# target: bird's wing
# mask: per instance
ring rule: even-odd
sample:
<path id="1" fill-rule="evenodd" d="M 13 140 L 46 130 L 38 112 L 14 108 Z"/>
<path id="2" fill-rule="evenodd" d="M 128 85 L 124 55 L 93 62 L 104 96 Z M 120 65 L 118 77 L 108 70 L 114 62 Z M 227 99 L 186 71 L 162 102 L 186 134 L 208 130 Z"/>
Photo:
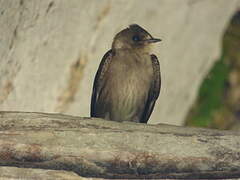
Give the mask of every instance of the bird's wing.
<path id="1" fill-rule="evenodd" d="M 152 112 L 156 101 L 159 96 L 161 87 L 161 80 L 160 69 L 160 65 L 158 60 L 156 56 L 152 54 L 151 57 L 152 64 L 153 68 L 153 78 L 151 87 L 149 93 L 147 101 L 145 107 L 142 117 L 140 121 L 142 123 L 147 123 L 148 120 Z"/>
<path id="2" fill-rule="evenodd" d="M 103 86 L 103 81 L 104 76 L 108 69 L 113 55 L 112 50 L 109 50 L 103 57 L 100 63 L 99 67 L 95 76 L 93 87 L 93 89 L 91 101 L 91 117 L 95 117 L 95 111 L 94 113 L 95 108 L 99 95 L 100 92 Z"/>

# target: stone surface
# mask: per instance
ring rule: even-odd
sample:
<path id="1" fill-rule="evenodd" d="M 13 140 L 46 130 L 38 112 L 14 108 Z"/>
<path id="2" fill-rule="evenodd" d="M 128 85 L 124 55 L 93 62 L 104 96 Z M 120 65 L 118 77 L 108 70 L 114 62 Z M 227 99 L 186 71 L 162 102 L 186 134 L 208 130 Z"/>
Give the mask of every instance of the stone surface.
<path id="1" fill-rule="evenodd" d="M 25 0 L 0 0 L 0 110 L 7 110 L 53 112 L 60 112 L 73 115 L 89 116 L 90 99 L 93 80 L 96 70 L 103 55 L 111 46 L 112 38 L 116 33 L 130 24 L 137 23 L 147 29 L 152 35 L 163 39 L 162 43 L 156 46 L 154 50 L 160 61 L 162 72 L 162 91 L 149 123 L 157 123 L 182 124 L 186 114 L 195 99 L 199 85 L 205 75 L 219 56 L 221 37 L 225 27 L 239 4 L 239 0 L 220 0 L 216 1 L 208 0 L 164 0 L 142 1 L 134 0 L 130 1 L 124 0 L 116 1 L 112 0 L 94 1 L 74 0 L 68 1 L 60 0 L 29 1 Z"/>
<path id="2" fill-rule="evenodd" d="M 197 100 L 191 109 L 186 119 L 186 125 L 191 126 L 198 126 L 219 129 L 223 129 L 227 130 L 232 129 L 236 130 L 239 128 L 240 120 L 240 50 L 240 11 L 237 11 L 234 15 L 225 32 L 223 37 L 222 48 L 222 55 L 220 59 L 212 67 L 210 71 L 206 76 L 200 87 Z"/>
<path id="3" fill-rule="evenodd" d="M 30 168 L 39 168 L 72 171 L 83 177 L 140 179 L 139 178 L 152 179 L 169 178 L 192 179 L 200 178 L 204 179 L 219 178 L 240 178 L 240 132 L 181 127 L 166 125 L 149 125 L 138 123 L 122 123 L 91 118 L 84 118 L 57 114 L 35 113 L 0 112 L 0 166 L 12 166 Z"/>

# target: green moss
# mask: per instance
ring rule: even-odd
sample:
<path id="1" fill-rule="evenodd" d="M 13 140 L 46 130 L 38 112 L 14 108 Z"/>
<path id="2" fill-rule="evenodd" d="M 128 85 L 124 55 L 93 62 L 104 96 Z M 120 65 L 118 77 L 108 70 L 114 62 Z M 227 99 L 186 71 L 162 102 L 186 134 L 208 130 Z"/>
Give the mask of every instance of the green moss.
<path id="1" fill-rule="evenodd" d="M 231 102 L 232 98 L 228 99 L 229 97 L 233 97 L 231 93 L 231 88 L 235 88 L 237 87 L 231 86 L 229 74 L 233 72 L 240 72 L 240 11 L 235 14 L 230 23 L 223 37 L 223 46 L 222 53 L 223 55 L 220 60 L 217 61 L 207 76 L 204 80 L 200 88 L 197 100 L 194 106 L 188 115 L 186 121 L 186 125 L 193 126 L 208 127 L 222 129 L 227 129 L 231 128 L 232 124 L 236 119 L 235 117 L 236 111 L 240 105 L 235 102 L 236 101 Z M 225 86 L 228 82 L 229 86 Z"/>
<path id="2" fill-rule="evenodd" d="M 229 67 L 228 66 L 224 61 L 224 57 L 223 57 L 218 61 L 217 61 L 208 75 L 203 82 L 200 88 L 197 103 L 193 109 L 189 120 L 187 121 L 187 125 L 204 127 L 208 127 L 212 124 L 213 114 L 223 106 L 224 106 L 223 102 L 223 98 L 225 86 L 227 79 L 229 71 Z"/>

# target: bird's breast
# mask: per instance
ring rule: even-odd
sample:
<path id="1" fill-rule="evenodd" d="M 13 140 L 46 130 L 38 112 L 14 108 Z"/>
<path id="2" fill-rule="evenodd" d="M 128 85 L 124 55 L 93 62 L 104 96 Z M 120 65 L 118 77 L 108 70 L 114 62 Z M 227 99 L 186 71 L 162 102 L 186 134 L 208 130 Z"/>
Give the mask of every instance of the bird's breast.
<path id="1" fill-rule="evenodd" d="M 148 97 L 153 78 L 153 69 L 151 61 L 150 56 L 139 56 L 134 54 L 122 53 L 122 54 L 114 56 L 109 67 L 105 77 L 103 80 L 103 86 L 99 98 L 99 106 L 104 106 L 106 112 L 104 113 L 109 114 L 110 118 L 115 119 L 120 119 L 120 121 L 133 119 L 137 118 L 139 120 L 141 113 L 143 110 Z"/>
<path id="2" fill-rule="evenodd" d="M 152 82 L 153 76 L 153 70 L 151 61 L 150 56 L 128 55 L 123 55 L 115 58 L 110 69 L 110 75 L 109 82 L 108 82 L 112 89 L 111 91 L 115 94 L 113 95 L 118 97 L 117 101 L 121 101 L 124 103 L 130 102 L 134 104 L 138 103 L 143 100 L 147 98 L 148 92 L 150 88 Z"/>

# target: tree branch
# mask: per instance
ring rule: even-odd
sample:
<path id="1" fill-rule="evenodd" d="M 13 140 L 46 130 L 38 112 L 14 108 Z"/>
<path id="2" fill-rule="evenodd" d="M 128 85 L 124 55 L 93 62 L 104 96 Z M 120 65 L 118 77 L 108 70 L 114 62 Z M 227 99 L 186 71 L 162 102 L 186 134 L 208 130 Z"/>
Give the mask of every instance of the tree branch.
<path id="1" fill-rule="evenodd" d="M 62 171 L 37 169 L 25 168 L 10 167 L 6 167 L 2 166 L 1 168 L 0 166 L 0 176 L 1 180 L 31 180 L 35 179 L 40 180 L 67 180 L 65 179 L 72 180 L 83 180 L 85 179 L 81 177 L 81 178 L 76 174 L 72 172 Z"/>
<path id="2" fill-rule="evenodd" d="M 166 125 L 150 125 L 135 123 L 121 123 L 92 118 L 86 118 L 76 117 L 58 114 L 34 113 L 14 112 L 0 112 L 0 166 L 10 166 L 62 170 L 67 170 L 72 171 L 82 176 L 91 177 L 114 178 L 229 178 L 240 177 L 240 132 L 224 131 L 206 129 L 181 127 Z"/>

